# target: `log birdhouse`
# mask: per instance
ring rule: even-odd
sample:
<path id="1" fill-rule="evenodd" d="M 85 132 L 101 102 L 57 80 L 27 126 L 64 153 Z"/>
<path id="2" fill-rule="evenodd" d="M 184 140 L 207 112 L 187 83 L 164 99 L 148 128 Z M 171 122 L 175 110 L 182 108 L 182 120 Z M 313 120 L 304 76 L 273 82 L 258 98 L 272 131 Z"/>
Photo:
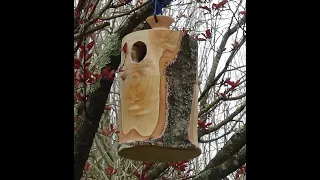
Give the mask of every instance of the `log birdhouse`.
<path id="1" fill-rule="evenodd" d="M 120 74 L 120 116 L 119 149 L 118 154 L 125 158 L 135 160 L 153 162 L 173 162 L 183 160 L 191 159 L 198 156 L 201 152 L 198 146 L 197 123 L 198 112 L 197 107 L 198 86 L 197 73 L 197 42 L 187 35 L 183 37 L 183 32 L 179 31 L 169 30 L 169 27 L 173 21 L 172 17 L 164 16 L 157 16 L 158 23 L 156 23 L 154 17 L 151 16 L 146 19 L 152 29 L 139 31 L 134 32 L 125 36 L 122 40 L 122 47 L 127 46 L 126 51 L 121 53 L 121 65 L 123 65 L 123 70 Z"/>

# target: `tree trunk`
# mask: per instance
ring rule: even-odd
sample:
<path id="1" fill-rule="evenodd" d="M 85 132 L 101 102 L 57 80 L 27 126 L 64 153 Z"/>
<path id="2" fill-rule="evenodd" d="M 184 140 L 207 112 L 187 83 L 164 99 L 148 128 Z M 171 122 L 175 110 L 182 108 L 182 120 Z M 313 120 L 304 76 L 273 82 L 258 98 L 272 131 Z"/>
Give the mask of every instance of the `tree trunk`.
<path id="1" fill-rule="evenodd" d="M 78 180 L 82 177 L 84 164 L 88 158 L 92 144 L 100 122 L 101 116 L 105 108 L 105 106 L 112 84 L 113 80 L 104 79 L 100 81 L 101 86 L 94 92 L 88 97 L 86 110 L 85 117 L 83 123 L 77 133 L 74 144 L 74 180 Z"/>

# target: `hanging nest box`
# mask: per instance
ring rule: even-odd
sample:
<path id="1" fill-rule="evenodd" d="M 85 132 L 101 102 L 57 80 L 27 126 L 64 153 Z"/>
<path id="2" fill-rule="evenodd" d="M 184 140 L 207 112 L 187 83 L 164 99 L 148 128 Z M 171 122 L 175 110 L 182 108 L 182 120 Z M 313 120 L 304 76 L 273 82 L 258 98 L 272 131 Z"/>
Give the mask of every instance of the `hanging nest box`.
<path id="1" fill-rule="evenodd" d="M 123 65 L 123 70 L 120 74 L 120 113 L 119 156 L 129 159 L 141 161 L 156 162 L 172 162 L 190 159 L 197 157 L 201 152 L 198 146 L 197 123 L 198 112 L 197 107 L 198 86 L 197 73 L 197 45 L 195 41 L 191 41 L 189 36 L 183 36 L 183 32 L 180 31 L 168 30 L 173 21 L 172 17 L 164 16 L 157 16 L 158 23 L 155 22 L 154 16 L 150 16 L 146 20 L 153 29 L 139 31 L 128 34 L 122 40 L 122 47 L 127 45 L 127 51 L 121 53 L 121 65 Z"/>

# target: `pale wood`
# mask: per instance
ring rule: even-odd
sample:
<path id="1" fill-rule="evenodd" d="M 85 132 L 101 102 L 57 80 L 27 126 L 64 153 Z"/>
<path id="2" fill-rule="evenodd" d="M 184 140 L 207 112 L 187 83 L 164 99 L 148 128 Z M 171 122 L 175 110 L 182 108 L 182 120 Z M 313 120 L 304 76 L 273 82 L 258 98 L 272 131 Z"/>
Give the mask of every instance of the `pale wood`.
<path id="1" fill-rule="evenodd" d="M 198 132 L 197 128 L 198 110 L 198 73 L 196 76 L 196 84 L 194 84 L 194 90 L 193 92 L 192 107 L 189 121 L 189 125 L 188 138 L 194 145 L 198 146 Z"/>
<path id="2" fill-rule="evenodd" d="M 119 155 L 130 159 L 146 161 L 173 161 L 193 158 L 199 155 L 201 151 L 198 147 L 197 124 L 197 96 L 198 92 L 197 81 L 197 60 L 196 53 L 197 49 L 196 44 L 191 49 L 187 43 L 188 48 L 182 51 L 180 47 L 184 33 L 167 29 L 173 21 L 171 17 L 162 16 L 158 18 L 160 26 L 153 26 L 153 29 L 133 32 L 124 37 L 122 41 L 122 45 L 127 44 L 127 53 L 122 52 L 121 57 L 124 71 L 120 73 L 120 100 L 121 108 L 120 112 Z M 139 41 L 143 42 L 147 48 L 147 53 L 140 63 L 138 59 L 141 54 L 138 46 L 133 45 Z M 191 53 L 192 57 L 186 57 L 185 53 Z M 185 42 L 189 42 L 190 37 L 183 37 L 186 38 Z M 148 22 L 152 21 L 153 16 L 147 19 Z M 183 97 L 175 97 L 175 95 L 180 95 Z M 179 71 L 184 74 L 179 75 Z"/>
<path id="3" fill-rule="evenodd" d="M 155 17 L 153 16 L 151 16 L 146 19 L 147 23 L 152 27 L 150 28 L 156 29 L 154 28 L 160 29 L 158 28 L 168 29 L 170 25 L 174 22 L 174 19 L 172 17 L 160 15 L 157 15 L 156 17 L 158 21 L 158 23 L 155 22 Z"/>

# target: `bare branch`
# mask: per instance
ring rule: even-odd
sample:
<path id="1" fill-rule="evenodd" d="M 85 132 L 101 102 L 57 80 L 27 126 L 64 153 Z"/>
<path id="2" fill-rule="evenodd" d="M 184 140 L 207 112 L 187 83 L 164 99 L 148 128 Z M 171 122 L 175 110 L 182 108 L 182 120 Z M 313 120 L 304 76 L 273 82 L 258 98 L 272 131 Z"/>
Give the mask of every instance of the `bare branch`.
<path id="1" fill-rule="evenodd" d="M 228 98 L 222 97 L 222 100 L 227 101 L 237 100 L 242 98 L 246 96 L 246 92 L 241 95 L 236 97 L 230 97 Z"/>
<path id="2" fill-rule="evenodd" d="M 207 166 L 207 167 L 211 169 L 208 169 L 199 176 L 193 179 L 196 180 L 209 180 L 207 179 L 214 180 L 220 180 L 224 178 L 230 174 L 231 173 L 235 171 L 246 163 L 246 146 L 244 146 L 238 153 L 234 155 L 226 161 L 218 166 L 217 167 Z"/>
<path id="3" fill-rule="evenodd" d="M 92 15 L 99 0 L 97 0 L 95 6 L 94 4 L 94 8 L 88 18 L 90 20 L 84 24 L 81 28 L 83 29 L 79 31 L 80 32 L 74 35 L 74 40 L 78 40 L 81 37 L 89 34 L 97 30 L 104 28 L 106 26 L 110 25 L 110 23 L 109 22 L 105 22 L 97 26 L 99 28 L 94 28 L 88 31 L 85 31 L 88 27 L 95 23 L 110 6 L 110 5 L 112 2 L 112 0 L 109 0 L 104 7 L 103 6 L 94 18 L 90 19 Z M 78 29 L 74 30 L 77 31 L 77 30 Z"/>
<path id="4" fill-rule="evenodd" d="M 82 10 L 87 0 L 79 0 L 79 1 L 76 8 L 75 9 L 74 24 L 74 30 L 78 28 L 79 24 L 78 22 L 80 17 L 80 15 L 79 17 L 80 13 Z"/>
<path id="5" fill-rule="evenodd" d="M 226 133 L 218 137 L 213 139 L 205 140 L 200 139 L 198 142 L 201 143 L 207 143 L 211 142 L 216 141 L 224 137 L 234 131 L 232 130 L 231 130 Z"/>
<path id="6" fill-rule="evenodd" d="M 240 106 L 231 114 L 225 119 L 215 126 L 211 127 L 207 129 L 202 129 L 198 131 L 199 138 L 206 134 L 208 134 L 219 129 L 220 128 L 224 125 L 228 123 L 229 122 L 245 108 L 246 104 L 247 103 L 245 103 Z"/>
<path id="7" fill-rule="evenodd" d="M 212 88 L 223 74 L 224 74 L 232 60 L 235 55 L 238 51 L 239 49 L 244 43 L 246 39 L 245 35 L 237 47 L 235 48 L 234 49 L 230 55 L 223 70 L 212 80 L 211 81 L 208 77 L 207 86 L 208 87 L 204 88 L 204 89 L 199 98 L 198 97 L 198 102 L 201 101 L 201 100 L 211 88 L 211 86 Z"/>
<path id="8" fill-rule="evenodd" d="M 237 122 L 240 122 L 237 120 L 233 120 L 236 121 L 232 127 L 231 127 L 229 131 L 222 135 L 218 137 L 213 139 L 205 140 L 199 139 L 199 143 L 207 143 L 211 142 L 216 141 L 224 137 L 233 132 L 233 130 L 237 124 Z"/>
<path id="9" fill-rule="evenodd" d="M 148 174 L 149 179 L 152 180 L 153 180 L 159 177 L 163 171 L 164 172 L 169 166 L 168 163 L 161 163 L 161 164 L 151 170 L 150 171 Z"/>
<path id="10" fill-rule="evenodd" d="M 247 66 L 245 65 L 237 67 L 230 69 L 226 70 L 226 72 L 231 71 L 237 70 L 243 68 Z"/>
<path id="11" fill-rule="evenodd" d="M 133 12 L 151 3 L 151 1 L 148 1 L 143 4 L 142 5 L 132 9 L 132 10 L 126 12 L 122 14 L 117 15 L 105 18 L 100 17 L 103 11 L 100 11 L 99 16 L 98 16 L 94 18 L 84 27 L 89 26 L 94 22 L 95 22 L 99 19 L 104 20 L 107 22 L 105 22 L 103 23 L 98 25 L 95 27 L 86 31 L 86 32 L 75 34 L 74 39 L 76 40 L 83 36 L 85 36 L 94 32 L 98 30 L 102 29 L 107 26 L 110 25 L 109 21 L 107 21 L 106 20 L 109 20 L 121 17 L 127 15 L 128 15 Z M 107 6 L 106 4 L 105 8 Z"/>
<path id="12" fill-rule="evenodd" d="M 221 100 L 226 101 L 237 100 L 242 98 L 246 96 L 246 93 L 245 93 L 241 95 L 236 97 L 226 98 L 221 96 L 218 98 L 213 102 L 207 106 L 198 113 L 198 117 L 200 117 L 210 110 L 211 108 L 214 109 L 215 109 L 218 104 Z"/>
<path id="13" fill-rule="evenodd" d="M 146 18 L 152 14 L 153 10 L 153 3 L 148 3 L 147 5 L 142 7 L 137 11 L 132 14 L 123 24 L 117 31 L 119 33 L 120 37 L 121 38 L 122 38 L 126 35 L 133 31 L 141 22 L 145 21 Z"/>
<path id="14" fill-rule="evenodd" d="M 79 0 L 77 6 L 75 10 L 76 11 L 80 12 L 83 8 L 84 5 L 87 0 Z"/>
<path id="15" fill-rule="evenodd" d="M 88 17 L 89 20 L 92 16 L 100 0 L 96 0 L 94 4 L 93 8 L 90 13 Z M 111 0 L 110 0 L 111 2 L 113 1 Z"/>
<path id="16" fill-rule="evenodd" d="M 77 43 L 76 47 L 74 49 L 74 54 L 77 52 L 83 40 L 83 37 L 81 37 Z"/>
<path id="17" fill-rule="evenodd" d="M 137 7 L 132 9 L 131 10 L 121 14 L 115 16 L 107 17 L 105 18 L 101 17 L 98 19 L 105 20 L 109 20 L 113 19 L 127 15 L 128 15 L 133 12 L 145 6 L 146 5 L 147 5 L 152 2 L 150 0 Z"/>
<path id="18" fill-rule="evenodd" d="M 99 12 L 98 12 L 96 16 L 89 20 L 89 22 L 85 23 L 84 26 L 85 30 L 87 28 L 98 20 L 102 15 L 110 6 L 110 5 L 112 2 L 112 0 L 108 0 L 108 1 L 105 6 L 101 8 Z"/>
<path id="19" fill-rule="evenodd" d="M 102 29 L 107 26 L 111 24 L 108 22 L 104 22 L 100 24 L 93 28 L 86 31 L 87 32 L 79 33 L 74 35 L 74 40 L 77 40 L 82 37 L 90 34 L 98 30 Z"/>
<path id="20" fill-rule="evenodd" d="M 242 128 L 231 137 L 224 146 L 216 155 L 209 163 L 204 170 L 199 173 L 198 178 L 205 176 L 206 176 L 204 172 L 209 170 L 220 165 L 225 161 L 232 155 L 239 151 L 246 143 L 246 124 L 242 126 Z"/>

